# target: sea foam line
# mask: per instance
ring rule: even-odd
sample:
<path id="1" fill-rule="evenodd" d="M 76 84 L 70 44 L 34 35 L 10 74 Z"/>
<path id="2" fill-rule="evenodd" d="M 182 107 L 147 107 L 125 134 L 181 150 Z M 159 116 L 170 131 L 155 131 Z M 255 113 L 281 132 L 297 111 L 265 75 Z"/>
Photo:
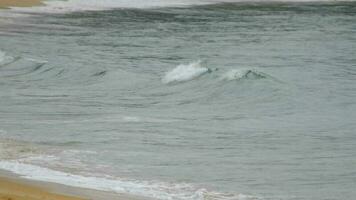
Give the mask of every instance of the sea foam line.
<path id="1" fill-rule="evenodd" d="M 51 1 L 45 1 L 45 6 L 41 6 L 28 8 L 12 8 L 18 11 L 34 12 L 51 13 L 61 13 L 81 11 L 86 11 L 107 10 L 121 8 L 136 8 L 143 9 L 147 8 L 166 7 L 179 7 L 193 5 L 197 5 L 206 4 L 208 1 L 196 0 L 151 0 L 147 1 L 137 0 L 80 0 L 70 0 L 66 1 L 60 0 L 53 0 Z"/>
<path id="2" fill-rule="evenodd" d="M 17 161 L 8 161 L 2 160 L 0 163 L 0 169 L 10 171 L 23 177 L 24 178 L 41 181 L 50 182 L 76 187 L 112 192 L 129 194 L 163 200 L 203 200 L 207 199 L 216 200 L 239 200 L 256 199 L 255 197 L 239 194 L 235 195 L 209 191 L 203 188 L 197 189 L 191 185 L 182 183 L 183 184 L 166 183 L 150 181 L 127 180 L 111 179 L 99 177 L 82 176 L 54 170 L 42 167 L 19 162 Z"/>
<path id="3" fill-rule="evenodd" d="M 45 6 L 41 6 L 22 8 L 12 8 L 18 11 L 32 12 L 39 13 L 64 13 L 82 11 L 92 11 L 105 10 L 125 8 L 130 8 L 147 9 L 151 8 L 174 7 L 184 7 L 193 6 L 214 4 L 221 3 L 236 3 L 241 2 L 247 3 L 249 2 L 254 3 L 279 2 L 319 2 L 352 1 L 356 0 L 294 0 L 66 0 L 51 0 L 44 2 Z"/>

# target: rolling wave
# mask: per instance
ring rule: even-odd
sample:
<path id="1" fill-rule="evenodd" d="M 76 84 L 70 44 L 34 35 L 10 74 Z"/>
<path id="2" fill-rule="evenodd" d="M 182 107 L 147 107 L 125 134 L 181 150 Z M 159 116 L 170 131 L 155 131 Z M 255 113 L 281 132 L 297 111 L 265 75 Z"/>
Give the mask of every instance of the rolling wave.
<path id="1" fill-rule="evenodd" d="M 253 69 L 233 69 L 222 75 L 222 79 L 228 81 L 246 79 L 263 79 L 271 76 Z"/>
<path id="2" fill-rule="evenodd" d="M 0 50 L 0 67 L 4 66 L 14 61 L 16 59 L 13 57 L 8 55 L 4 52 Z"/>
<path id="3" fill-rule="evenodd" d="M 172 70 L 166 73 L 162 79 L 163 84 L 178 83 L 185 82 L 193 80 L 198 78 L 206 74 L 210 73 L 214 73 L 219 70 L 216 68 L 214 69 L 206 67 L 202 65 L 202 61 L 198 60 L 199 61 L 192 62 L 188 64 L 181 64 Z M 271 76 L 263 72 L 261 72 L 255 69 L 243 68 L 238 69 L 233 69 L 219 75 L 220 80 L 229 81 L 235 80 L 250 79 L 256 80 L 257 79 L 267 79 L 265 78 L 276 79 Z"/>
<path id="4" fill-rule="evenodd" d="M 0 70 L 1 72 L 0 77 L 12 77 L 24 75 L 32 73 L 37 71 L 43 67 L 47 62 L 45 61 L 41 61 L 33 59 L 23 58 L 19 57 L 16 59 L 12 57 L 9 60 L 2 64 L 0 62 Z"/>

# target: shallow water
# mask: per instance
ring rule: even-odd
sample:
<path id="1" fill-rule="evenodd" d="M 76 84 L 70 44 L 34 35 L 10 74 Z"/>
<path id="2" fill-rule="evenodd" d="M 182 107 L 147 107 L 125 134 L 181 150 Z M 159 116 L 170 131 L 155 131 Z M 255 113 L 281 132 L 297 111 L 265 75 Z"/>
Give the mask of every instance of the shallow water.
<path id="1" fill-rule="evenodd" d="M 117 8 L 109 10 L 66 12 L 54 6 L 6 11 L 1 11 L 0 44 L 0 168 L 12 170 L 31 178 L 111 191 L 131 193 L 161 199 L 281 199 L 286 200 L 305 199 L 322 200 L 326 199 L 349 200 L 355 198 L 356 176 L 356 122 L 356 4 L 352 2 L 326 3 L 232 3 L 177 7 Z M 51 14 L 45 9 L 62 11 Z"/>

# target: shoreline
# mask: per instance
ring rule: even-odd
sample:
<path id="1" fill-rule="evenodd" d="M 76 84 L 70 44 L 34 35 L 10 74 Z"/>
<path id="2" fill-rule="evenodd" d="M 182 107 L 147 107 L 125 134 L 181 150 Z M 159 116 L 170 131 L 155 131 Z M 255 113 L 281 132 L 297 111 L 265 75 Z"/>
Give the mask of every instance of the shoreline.
<path id="1" fill-rule="evenodd" d="M 144 200 L 144 198 L 123 194 L 107 192 L 83 188 L 79 188 L 55 183 L 34 180 L 23 178 L 16 174 L 0 169 L 0 200 L 50 200 L 106 200 Z"/>
<path id="2" fill-rule="evenodd" d="M 25 7 L 38 6 L 43 5 L 43 0 L 1 0 L 0 3 L 0 9 L 8 9 L 10 7 Z"/>
<path id="3" fill-rule="evenodd" d="M 75 197 L 77 196 L 64 194 L 58 192 L 49 190 L 44 188 L 29 184 L 29 183 L 12 178 L 0 176 L 0 200 L 43 200 L 47 199 L 60 200 L 83 200 L 86 198 Z"/>

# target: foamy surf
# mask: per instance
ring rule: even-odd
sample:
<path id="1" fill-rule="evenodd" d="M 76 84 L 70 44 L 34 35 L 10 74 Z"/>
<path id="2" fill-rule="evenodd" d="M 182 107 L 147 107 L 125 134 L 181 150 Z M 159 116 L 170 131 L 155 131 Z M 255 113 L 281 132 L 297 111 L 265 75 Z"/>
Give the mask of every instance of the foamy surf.
<path id="1" fill-rule="evenodd" d="M 126 0 L 103 0 L 99 1 L 95 0 L 70 0 L 66 1 L 57 0 L 53 1 L 46 1 L 45 6 L 41 6 L 29 8 L 14 8 L 15 10 L 22 11 L 36 12 L 49 13 L 61 13 L 81 11 L 92 11 L 105 10 L 125 8 L 136 8 L 141 9 L 148 8 L 171 7 L 178 7 L 194 5 L 201 5 L 211 3 L 211 1 L 205 1 L 197 0 L 193 1 L 187 0 L 149 0 L 151 1 L 133 0 L 130 1 Z"/>
<path id="2" fill-rule="evenodd" d="M 192 185 L 183 183 L 179 184 L 158 182 L 154 181 L 143 181 L 124 179 L 96 177 L 77 175 L 28 164 L 22 163 L 18 161 L 6 161 L 2 160 L 0 163 L 0 169 L 10 171 L 19 175 L 24 178 L 41 181 L 51 182 L 76 187 L 99 190 L 103 191 L 130 194 L 145 197 L 163 200 L 219 200 L 242 200 L 257 199 L 256 197 L 240 194 L 235 195 L 210 191 L 204 188 L 196 188 Z"/>
<path id="3" fill-rule="evenodd" d="M 166 73 L 162 80 L 162 82 L 166 84 L 170 83 L 179 82 L 183 82 L 188 81 L 201 76 L 211 71 L 209 68 L 205 67 L 202 66 L 202 61 L 198 60 L 199 61 L 192 62 L 188 64 L 181 64 L 172 70 Z"/>
<path id="4" fill-rule="evenodd" d="M 238 2 L 247 3 L 251 3 L 286 2 L 316 2 L 313 0 L 152 0 L 148 1 L 136 0 L 100 0 L 102 1 L 94 0 L 70 0 L 66 1 L 62 0 L 54 0 L 50 1 L 45 1 L 43 6 L 28 7 L 24 8 L 13 7 L 12 9 L 19 11 L 31 12 L 40 13 L 62 13 L 86 11 L 95 11 L 117 9 L 133 8 L 142 9 L 158 8 L 167 7 L 185 7 L 194 6 L 215 4 L 222 3 L 240 3 Z M 318 0 L 318 2 L 336 2 L 331 0 Z M 349 1 L 354 1 L 352 0 L 346 0 Z"/>

